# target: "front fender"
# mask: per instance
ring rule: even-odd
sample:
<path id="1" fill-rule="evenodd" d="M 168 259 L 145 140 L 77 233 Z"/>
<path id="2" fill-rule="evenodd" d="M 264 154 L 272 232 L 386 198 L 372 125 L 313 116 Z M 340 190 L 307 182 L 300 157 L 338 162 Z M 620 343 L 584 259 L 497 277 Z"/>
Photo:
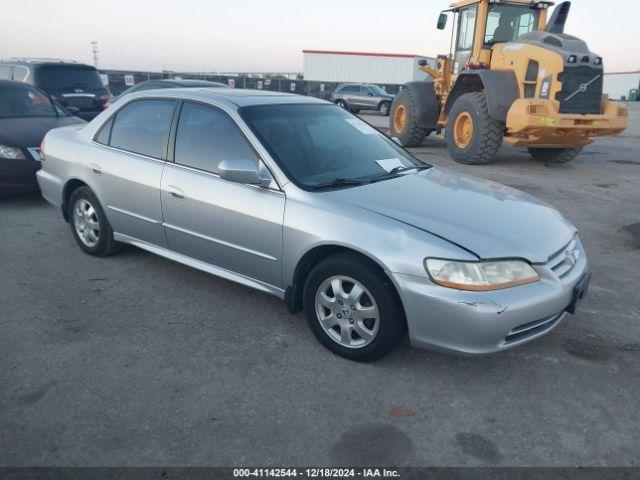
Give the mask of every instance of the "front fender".
<path id="1" fill-rule="evenodd" d="M 455 101 L 461 96 L 467 93 L 475 92 L 484 90 L 487 99 L 487 103 L 490 117 L 495 120 L 506 124 L 507 113 L 515 101 L 520 98 L 520 93 L 516 77 L 514 72 L 509 70 L 477 70 L 473 71 L 465 71 L 459 74 L 445 104 L 445 113 L 448 115 Z"/>

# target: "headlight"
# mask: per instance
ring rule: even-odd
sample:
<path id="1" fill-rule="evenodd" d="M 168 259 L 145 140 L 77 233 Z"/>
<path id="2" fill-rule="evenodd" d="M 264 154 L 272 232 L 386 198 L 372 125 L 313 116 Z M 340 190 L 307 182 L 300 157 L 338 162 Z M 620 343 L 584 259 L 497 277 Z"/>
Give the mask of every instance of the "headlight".
<path id="1" fill-rule="evenodd" d="M 0 144 L 0 158 L 11 159 L 24 159 L 26 158 L 20 148 L 5 146 Z"/>
<path id="2" fill-rule="evenodd" d="M 498 290 L 526 284 L 538 281 L 540 277 L 532 267 L 524 261 L 515 260 L 477 262 L 469 262 L 439 259 L 426 259 L 425 268 L 433 281 L 442 286 L 461 290 L 480 291 Z"/>

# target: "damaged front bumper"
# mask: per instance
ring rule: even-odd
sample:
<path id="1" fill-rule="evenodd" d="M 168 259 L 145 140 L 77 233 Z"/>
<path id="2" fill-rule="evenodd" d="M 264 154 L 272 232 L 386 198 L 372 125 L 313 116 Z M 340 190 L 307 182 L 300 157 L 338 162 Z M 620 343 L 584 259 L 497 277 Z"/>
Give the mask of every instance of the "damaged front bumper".
<path id="1" fill-rule="evenodd" d="M 538 282 L 503 290 L 484 292 L 463 291 L 442 287 L 433 283 L 427 278 L 395 273 L 391 274 L 400 294 L 406 314 L 410 340 L 413 346 L 469 354 L 487 354 L 512 348 L 540 337 L 549 332 L 562 321 L 575 302 L 575 289 L 588 272 L 587 258 L 583 255 L 569 271 L 561 270 L 553 264 L 534 265 L 541 278 Z"/>

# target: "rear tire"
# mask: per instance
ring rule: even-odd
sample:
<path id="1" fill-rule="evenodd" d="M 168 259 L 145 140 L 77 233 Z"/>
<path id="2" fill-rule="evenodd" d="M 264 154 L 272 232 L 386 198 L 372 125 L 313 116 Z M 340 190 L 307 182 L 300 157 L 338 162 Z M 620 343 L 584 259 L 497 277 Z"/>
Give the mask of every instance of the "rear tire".
<path id="1" fill-rule="evenodd" d="M 303 294 L 304 309 L 309 326 L 316 338 L 331 352 L 348 359 L 360 362 L 371 362 L 381 359 L 395 348 L 406 334 L 406 324 L 403 309 L 392 283 L 375 265 L 359 256 L 351 253 L 340 253 L 331 256 L 317 264 L 310 272 L 305 283 Z M 338 289 L 333 287 L 337 281 Z"/>
<path id="2" fill-rule="evenodd" d="M 82 250 L 91 255 L 101 257 L 109 256 L 119 251 L 122 245 L 114 240 L 113 231 L 98 199 L 91 189 L 85 185 L 75 190 L 70 197 L 68 216 L 73 235 Z"/>
<path id="3" fill-rule="evenodd" d="M 582 152 L 582 147 L 578 148 L 529 148 L 528 151 L 535 160 L 544 161 L 545 163 L 556 164 L 568 163 L 576 158 Z"/>
<path id="4" fill-rule="evenodd" d="M 502 144 L 505 130 L 505 124 L 490 118 L 485 94 L 480 92 L 474 92 L 462 95 L 455 102 L 449 113 L 447 124 L 447 144 L 449 152 L 456 162 L 468 165 L 477 165 L 486 164 L 494 160 Z"/>
<path id="5" fill-rule="evenodd" d="M 408 88 L 403 88 L 395 97 L 391 106 L 390 113 L 390 137 L 398 139 L 401 145 L 405 147 L 415 147 L 420 146 L 425 137 L 430 133 L 429 128 L 418 124 L 418 111 L 417 102 Z"/>
<path id="6" fill-rule="evenodd" d="M 348 107 L 347 103 L 343 100 L 339 100 L 335 103 L 340 107 L 346 110 L 348 109 Z"/>

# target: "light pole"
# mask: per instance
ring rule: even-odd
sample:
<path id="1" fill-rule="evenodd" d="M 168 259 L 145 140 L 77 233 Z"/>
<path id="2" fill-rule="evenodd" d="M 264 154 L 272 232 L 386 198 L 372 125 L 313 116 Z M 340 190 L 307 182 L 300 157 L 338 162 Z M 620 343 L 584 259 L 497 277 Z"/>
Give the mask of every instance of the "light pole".
<path id="1" fill-rule="evenodd" d="M 98 46 L 98 42 L 96 41 L 91 41 L 93 57 L 94 63 L 94 65 L 97 69 L 98 65 L 98 59 L 99 59 L 98 55 L 99 51 Z"/>

